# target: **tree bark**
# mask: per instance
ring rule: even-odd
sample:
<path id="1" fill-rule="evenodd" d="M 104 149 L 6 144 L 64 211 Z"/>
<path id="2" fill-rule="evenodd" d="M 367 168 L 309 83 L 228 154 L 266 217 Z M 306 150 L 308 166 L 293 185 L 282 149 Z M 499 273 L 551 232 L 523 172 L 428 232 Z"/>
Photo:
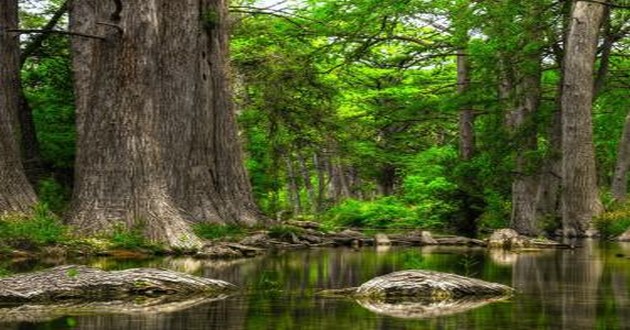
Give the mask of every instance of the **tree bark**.
<path id="1" fill-rule="evenodd" d="M 518 141 L 515 170 L 517 175 L 512 185 L 512 211 L 510 227 L 516 230 L 521 235 L 536 236 L 541 232 L 538 223 L 537 202 L 539 181 L 538 169 L 533 169 L 536 165 L 529 155 L 538 149 L 537 138 L 537 131 L 533 117 L 539 108 L 541 96 L 541 48 L 534 44 L 539 41 L 538 18 L 530 19 L 524 23 L 526 38 L 521 41 L 531 47 L 523 47 L 527 49 L 534 49 L 529 51 L 523 51 L 520 64 L 516 71 L 519 77 L 516 86 L 516 107 L 513 112 L 512 120 Z M 530 5 L 528 16 L 539 17 L 539 9 Z"/>
<path id="2" fill-rule="evenodd" d="M 114 1 L 85 0 L 74 2 L 71 9 L 71 31 L 101 36 L 106 40 L 74 37 L 72 42 L 77 114 L 77 156 L 74 194 L 69 222 L 88 234 L 107 231 L 120 220 L 128 227 L 142 227 L 148 239 L 177 248 L 199 248 L 202 242 L 192 233 L 190 222 L 208 221 L 218 223 L 255 224 L 261 217 L 251 197 L 251 188 L 244 169 L 229 90 L 227 60 L 227 10 L 225 1 L 175 1 L 159 0 L 118 2 Z"/>
<path id="3" fill-rule="evenodd" d="M 563 147 L 562 209 L 563 235 L 568 236 L 583 236 L 590 227 L 592 218 L 600 214 L 603 209 L 598 193 L 591 110 L 592 110 L 594 82 L 593 77 L 599 30 L 602 20 L 606 1 L 597 2 L 577 1 L 574 5 L 566 43 L 563 70 L 564 82 L 562 99 L 563 133 L 562 143 Z"/>
<path id="4" fill-rule="evenodd" d="M 18 6 L 15 0 L 0 1 L 0 214 L 15 212 L 29 212 L 36 201 L 36 196 L 25 175 L 20 155 L 19 138 L 20 134 L 18 114 L 19 108 L 19 99 L 21 87 L 19 73 L 19 39 L 18 35 L 6 32 L 7 30 L 16 29 L 18 25 Z"/>

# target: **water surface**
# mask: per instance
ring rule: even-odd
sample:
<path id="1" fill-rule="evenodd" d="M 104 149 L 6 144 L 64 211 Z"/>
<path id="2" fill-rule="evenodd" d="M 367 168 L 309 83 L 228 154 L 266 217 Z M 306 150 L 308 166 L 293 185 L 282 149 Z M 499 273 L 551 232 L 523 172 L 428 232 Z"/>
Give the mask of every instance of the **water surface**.
<path id="1" fill-rule="evenodd" d="M 242 292 L 218 301 L 194 301 L 183 310 L 136 313 L 111 313 L 99 315 L 78 315 L 70 311 L 51 320 L 38 320 L 15 322 L 0 321 L 0 329 L 170 329 L 174 330 L 215 329 L 425 329 L 630 329 L 630 243 L 600 243 L 596 241 L 583 241 L 579 249 L 514 253 L 490 251 L 478 248 L 452 247 L 395 248 L 387 249 L 365 248 L 357 250 L 343 248 L 282 252 L 252 259 L 229 261 L 204 261 L 187 258 L 165 258 L 141 261 L 118 261 L 104 258 L 85 260 L 86 264 L 107 269 L 119 269 L 142 266 L 161 267 L 231 282 L 242 288 Z M 403 269 L 425 269 L 455 273 L 513 286 L 518 292 L 511 299 L 493 303 L 461 313 L 421 319 L 394 317 L 370 311 L 351 299 L 319 297 L 313 293 L 323 289 L 357 286 L 376 276 Z M 6 264 L 14 270 L 24 271 L 44 266 L 40 264 Z"/>

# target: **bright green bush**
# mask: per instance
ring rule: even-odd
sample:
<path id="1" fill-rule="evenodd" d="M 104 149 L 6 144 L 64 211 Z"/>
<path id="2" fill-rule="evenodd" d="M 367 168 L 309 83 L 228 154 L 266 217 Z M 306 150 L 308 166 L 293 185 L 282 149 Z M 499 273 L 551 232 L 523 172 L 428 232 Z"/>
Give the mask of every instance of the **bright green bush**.
<path id="1" fill-rule="evenodd" d="M 420 153 L 409 159 L 405 177 L 402 182 L 402 197 L 407 204 L 411 205 L 416 214 L 415 219 L 410 225 L 435 228 L 449 228 L 449 223 L 453 218 L 459 207 L 459 202 L 456 196 L 459 190 L 458 186 L 450 176 L 450 169 L 457 159 L 457 152 L 452 147 L 434 147 Z"/>
<path id="2" fill-rule="evenodd" d="M 364 227 L 375 228 L 398 227 L 404 227 L 416 222 L 416 214 L 413 209 L 394 197 L 385 197 L 372 201 L 360 201 L 351 199 L 345 201 L 329 210 L 326 215 L 327 220 L 338 226 L 347 227 Z"/>

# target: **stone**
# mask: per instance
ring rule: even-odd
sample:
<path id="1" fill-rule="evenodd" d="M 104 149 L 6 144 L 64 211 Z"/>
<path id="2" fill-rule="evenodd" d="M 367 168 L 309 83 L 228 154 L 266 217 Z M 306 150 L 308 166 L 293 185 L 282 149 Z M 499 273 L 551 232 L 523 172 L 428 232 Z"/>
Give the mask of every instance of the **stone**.
<path id="1" fill-rule="evenodd" d="M 374 237 L 375 245 L 379 246 L 386 245 L 391 245 L 392 243 L 391 241 L 386 234 L 381 233 L 377 233 Z"/>

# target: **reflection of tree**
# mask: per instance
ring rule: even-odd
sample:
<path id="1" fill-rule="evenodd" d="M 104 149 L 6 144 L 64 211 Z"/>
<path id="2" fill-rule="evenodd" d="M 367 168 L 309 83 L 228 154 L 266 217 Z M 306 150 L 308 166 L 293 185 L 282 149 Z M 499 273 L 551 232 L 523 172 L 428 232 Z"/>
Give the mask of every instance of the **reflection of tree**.
<path id="1" fill-rule="evenodd" d="M 524 294 L 515 299 L 513 319 L 519 319 L 519 315 L 540 315 L 536 318 L 528 317 L 521 317 L 521 325 L 526 322 L 535 322 L 526 326 L 533 328 L 571 329 L 594 329 L 596 325 L 598 290 L 603 268 L 599 253 L 591 240 L 583 242 L 583 247 L 570 251 L 548 251 L 535 254 L 523 254 L 519 255 L 513 269 L 513 286 Z"/>

